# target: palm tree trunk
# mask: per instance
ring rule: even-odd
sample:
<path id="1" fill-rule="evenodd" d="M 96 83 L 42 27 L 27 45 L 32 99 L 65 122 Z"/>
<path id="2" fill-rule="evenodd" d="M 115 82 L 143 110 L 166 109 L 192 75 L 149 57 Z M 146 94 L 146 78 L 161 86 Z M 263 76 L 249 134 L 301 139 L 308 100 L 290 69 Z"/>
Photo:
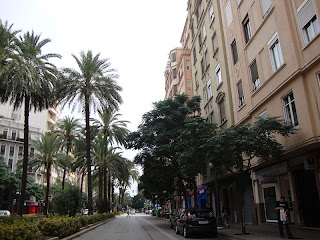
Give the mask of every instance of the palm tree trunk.
<path id="1" fill-rule="evenodd" d="M 109 170 L 108 175 L 108 199 L 110 203 L 111 200 L 111 175 Z"/>
<path id="2" fill-rule="evenodd" d="M 62 191 L 64 188 L 65 184 L 66 172 L 66 168 L 64 168 L 63 176 L 62 185 Z M 70 147 L 68 145 L 67 147 L 67 155 L 68 155 L 70 151 Z"/>
<path id="3" fill-rule="evenodd" d="M 89 123 L 90 113 L 89 98 L 88 94 L 85 94 L 85 108 L 86 128 L 86 145 L 87 161 L 87 165 L 88 185 L 88 204 L 89 214 L 92 214 L 93 212 L 93 208 L 92 191 L 91 172 L 91 156 L 90 152 L 91 148 L 90 133 L 90 121 Z"/>
<path id="4" fill-rule="evenodd" d="M 118 202 L 119 206 L 121 206 L 121 199 L 122 191 L 122 187 L 119 187 L 119 191 Z"/>
<path id="5" fill-rule="evenodd" d="M 80 188 L 82 194 L 83 191 L 83 183 L 85 174 L 84 169 L 81 177 L 81 183 Z"/>
<path id="6" fill-rule="evenodd" d="M 111 193 L 112 199 L 112 203 L 114 203 L 114 184 L 113 179 L 111 185 L 112 183 L 112 195 Z"/>
<path id="7" fill-rule="evenodd" d="M 19 203 L 18 213 L 21 217 L 23 214 L 24 207 L 25 193 L 27 181 L 27 171 L 29 155 L 28 153 L 29 141 L 29 109 L 30 97 L 26 95 L 25 100 L 25 106 L 24 112 L 25 110 L 24 129 L 24 147 L 23 166 L 21 184 L 21 191 L 19 201 Z"/>
<path id="8" fill-rule="evenodd" d="M 121 202 L 121 206 L 124 207 L 123 205 L 124 201 L 124 197 L 126 190 L 127 186 L 126 185 L 122 191 Z"/>
<path id="9" fill-rule="evenodd" d="M 45 210 L 44 214 L 47 215 L 49 208 L 49 198 L 50 182 L 51 168 L 51 164 L 48 164 L 47 171 L 47 185 L 46 190 L 45 205 Z"/>
<path id="10" fill-rule="evenodd" d="M 103 193 L 104 197 L 104 211 L 108 210 L 107 209 L 107 171 L 105 165 L 103 168 L 103 173 L 104 183 L 103 185 L 104 189 Z"/>
<path id="11" fill-rule="evenodd" d="M 98 178 L 99 184 L 98 182 L 99 191 L 98 208 L 99 213 L 103 213 L 103 197 L 102 199 L 103 193 L 103 170 L 101 166 L 99 166 L 99 180 Z"/>

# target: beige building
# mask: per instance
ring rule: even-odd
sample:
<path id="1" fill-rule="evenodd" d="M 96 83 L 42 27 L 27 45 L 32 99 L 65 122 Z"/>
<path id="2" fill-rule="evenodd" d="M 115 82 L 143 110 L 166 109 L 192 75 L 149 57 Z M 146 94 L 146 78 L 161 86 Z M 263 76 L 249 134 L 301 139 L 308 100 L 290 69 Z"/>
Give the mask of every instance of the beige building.
<path id="1" fill-rule="evenodd" d="M 249 187 L 246 199 L 247 205 L 252 202 L 252 208 L 247 207 L 246 212 L 248 216 L 248 222 L 276 222 L 276 214 L 274 208 L 275 202 L 282 194 L 288 200 L 290 209 L 290 221 L 298 225 L 313 227 L 320 227 L 319 215 L 320 211 L 320 120 L 320 30 L 319 26 L 320 0 L 288 0 L 284 1 L 266 0 L 229 0 L 224 1 L 213 1 L 221 3 L 222 23 L 221 27 L 224 31 L 226 52 L 227 56 L 233 101 L 235 125 L 253 122 L 259 117 L 270 116 L 280 116 L 297 129 L 296 134 L 288 137 L 277 138 L 285 147 L 286 151 L 285 159 L 280 162 L 279 158 L 268 162 L 256 162 L 252 172 L 252 189 Z M 224 203 L 233 215 L 233 201 L 230 192 L 221 198 Z"/>

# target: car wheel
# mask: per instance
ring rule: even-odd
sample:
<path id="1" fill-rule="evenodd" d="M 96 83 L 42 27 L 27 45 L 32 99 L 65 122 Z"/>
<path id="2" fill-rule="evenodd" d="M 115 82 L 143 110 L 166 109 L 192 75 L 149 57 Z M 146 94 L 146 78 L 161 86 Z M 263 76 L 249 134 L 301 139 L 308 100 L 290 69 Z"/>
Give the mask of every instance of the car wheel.
<path id="1" fill-rule="evenodd" d="M 183 227 L 183 234 L 184 238 L 188 238 L 189 236 L 189 234 L 187 230 L 187 227 Z"/>
<path id="2" fill-rule="evenodd" d="M 180 233 L 178 227 L 176 223 L 175 227 L 175 231 L 177 235 L 178 234 Z"/>

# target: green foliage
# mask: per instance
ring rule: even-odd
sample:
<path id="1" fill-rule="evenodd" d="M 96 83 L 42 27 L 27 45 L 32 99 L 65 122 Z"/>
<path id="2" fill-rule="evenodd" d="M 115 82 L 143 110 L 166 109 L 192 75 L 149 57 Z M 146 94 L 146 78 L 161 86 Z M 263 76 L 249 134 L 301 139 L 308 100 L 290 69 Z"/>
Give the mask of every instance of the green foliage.
<path id="1" fill-rule="evenodd" d="M 88 224 L 92 224 L 98 222 L 111 218 L 115 217 L 115 214 L 113 213 L 105 213 L 101 214 L 97 214 L 86 216 L 82 216 L 88 219 Z"/>
<path id="2" fill-rule="evenodd" d="M 86 195 L 82 193 L 80 189 L 76 186 L 69 183 L 66 183 L 65 188 L 56 193 L 54 197 L 54 211 L 60 214 L 60 215 L 64 215 L 75 216 L 77 212 L 79 212 L 81 208 L 85 205 L 86 201 Z"/>
<path id="3" fill-rule="evenodd" d="M 11 193 L 14 194 L 19 185 L 19 181 L 11 171 L 7 165 L 6 165 L 2 156 L 0 156 L 0 193 L 3 197 L 3 193 L 6 189 L 7 190 Z"/>
<path id="4" fill-rule="evenodd" d="M 58 217 L 56 218 L 45 218 L 41 220 L 38 226 L 40 230 L 44 236 L 56 236 L 60 238 L 63 238 L 73 234 L 79 231 L 81 224 L 80 220 L 78 218 L 62 217 Z"/>
<path id="5" fill-rule="evenodd" d="M 138 194 L 139 195 L 134 196 L 132 200 L 132 208 L 139 209 L 143 208 L 144 206 L 144 204 L 145 200 L 143 196 Z"/>
<path id="6" fill-rule="evenodd" d="M 41 235 L 41 231 L 40 233 L 39 229 L 35 223 L 31 221 L 22 220 L 20 221 L 15 221 L 15 223 L 14 224 L 10 224 L 0 223 L 0 239 L 5 240 L 37 240 Z"/>

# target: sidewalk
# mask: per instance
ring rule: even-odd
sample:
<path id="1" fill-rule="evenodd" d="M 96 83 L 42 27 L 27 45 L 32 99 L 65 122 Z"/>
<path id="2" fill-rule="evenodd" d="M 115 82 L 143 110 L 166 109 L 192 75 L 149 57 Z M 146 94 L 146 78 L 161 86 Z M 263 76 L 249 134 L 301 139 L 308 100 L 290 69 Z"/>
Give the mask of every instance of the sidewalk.
<path id="1" fill-rule="evenodd" d="M 241 233 L 241 224 L 231 224 L 229 229 L 218 229 L 218 234 L 231 239 L 261 240 L 276 239 L 281 239 L 279 233 L 278 226 L 275 224 L 247 225 L 246 226 L 246 231 L 250 234 L 246 235 L 237 235 Z M 320 240 L 320 229 L 309 229 L 305 228 L 297 227 L 290 225 L 290 228 L 296 240 L 297 239 L 315 239 Z M 284 234 L 287 239 L 286 231 L 284 227 Z"/>

